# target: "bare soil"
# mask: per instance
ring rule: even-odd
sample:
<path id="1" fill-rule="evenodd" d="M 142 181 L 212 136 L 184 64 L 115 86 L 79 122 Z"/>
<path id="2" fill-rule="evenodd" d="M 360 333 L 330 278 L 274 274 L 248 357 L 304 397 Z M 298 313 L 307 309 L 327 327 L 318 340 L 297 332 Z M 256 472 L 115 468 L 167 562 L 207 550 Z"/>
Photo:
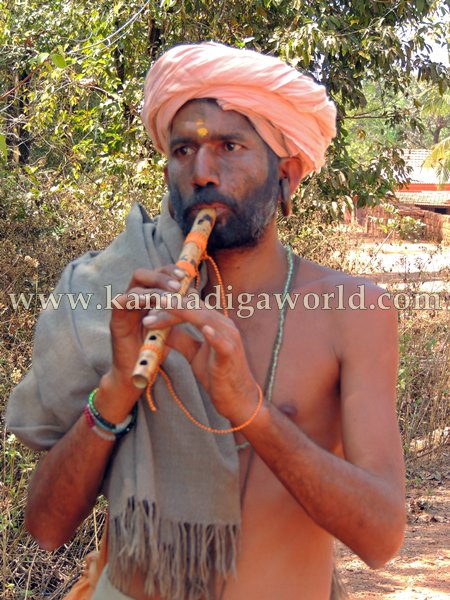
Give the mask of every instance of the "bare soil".
<path id="1" fill-rule="evenodd" d="M 410 482 L 407 498 L 408 520 L 404 544 L 398 555 L 385 568 L 375 571 L 370 569 L 349 550 L 342 545 L 338 545 L 338 562 L 341 579 L 346 586 L 351 598 L 370 600 L 382 598 L 396 600 L 450 600 L 450 448 L 446 447 L 433 457 L 428 457 L 420 467 L 416 467 Z"/>

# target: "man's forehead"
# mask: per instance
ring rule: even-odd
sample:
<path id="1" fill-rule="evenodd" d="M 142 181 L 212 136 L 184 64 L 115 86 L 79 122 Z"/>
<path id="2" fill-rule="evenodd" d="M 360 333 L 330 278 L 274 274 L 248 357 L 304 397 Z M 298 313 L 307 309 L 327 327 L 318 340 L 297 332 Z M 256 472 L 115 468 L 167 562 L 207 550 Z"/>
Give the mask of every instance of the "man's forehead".
<path id="1" fill-rule="evenodd" d="M 224 111 L 219 105 L 215 99 L 210 98 L 188 100 L 176 113 L 171 123 L 169 132 L 170 136 L 177 130 L 187 127 L 201 127 L 208 119 L 210 126 L 227 127 L 238 130 L 246 130 L 256 135 L 261 139 L 250 121 L 245 115 L 233 110 Z"/>

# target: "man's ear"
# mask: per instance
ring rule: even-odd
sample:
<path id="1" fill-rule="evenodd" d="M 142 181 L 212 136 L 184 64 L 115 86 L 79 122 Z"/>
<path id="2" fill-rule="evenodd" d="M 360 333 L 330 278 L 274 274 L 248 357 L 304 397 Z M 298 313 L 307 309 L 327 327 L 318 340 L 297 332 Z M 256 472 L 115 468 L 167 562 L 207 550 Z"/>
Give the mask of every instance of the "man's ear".
<path id="1" fill-rule="evenodd" d="M 297 157 L 288 157 L 284 158 L 279 158 L 279 179 L 281 180 L 285 178 L 289 181 L 289 187 L 291 196 L 295 192 L 302 178 L 303 172 L 303 166 L 301 160 Z"/>

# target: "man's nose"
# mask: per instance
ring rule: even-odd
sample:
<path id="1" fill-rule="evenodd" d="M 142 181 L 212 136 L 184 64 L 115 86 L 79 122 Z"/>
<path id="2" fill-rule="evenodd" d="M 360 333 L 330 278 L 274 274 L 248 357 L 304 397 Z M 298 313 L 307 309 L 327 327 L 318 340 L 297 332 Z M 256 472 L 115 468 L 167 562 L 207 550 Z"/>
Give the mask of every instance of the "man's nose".
<path id="1" fill-rule="evenodd" d="M 204 187 L 211 184 L 215 186 L 219 186 L 219 178 L 217 165 L 211 150 L 205 147 L 200 147 L 196 155 L 194 165 L 192 180 L 193 185 L 197 187 Z"/>

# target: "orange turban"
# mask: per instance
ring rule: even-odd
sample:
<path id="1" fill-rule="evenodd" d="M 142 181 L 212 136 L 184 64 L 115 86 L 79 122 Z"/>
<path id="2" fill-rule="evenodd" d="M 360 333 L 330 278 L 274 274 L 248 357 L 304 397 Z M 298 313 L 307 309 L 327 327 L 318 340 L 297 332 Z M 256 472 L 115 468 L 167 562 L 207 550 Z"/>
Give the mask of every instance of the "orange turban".
<path id="1" fill-rule="evenodd" d="M 189 100 L 203 98 L 214 98 L 223 110 L 233 110 L 246 116 L 261 137 L 279 157 L 297 157 L 301 160 L 303 177 L 315 170 L 319 170 L 325 162 L 325 153 L 336 133 L 336 109 L 334 103 L 327 97 L 325 88 L 277 58 L 261 54 L 255 51 L 238 49 L 213 42 L 176 46 L 161 56 L 150 70 L 145 81 L 142 119 L 157 149 L 168 155 L 170 126 L 177 111 Z"/>

